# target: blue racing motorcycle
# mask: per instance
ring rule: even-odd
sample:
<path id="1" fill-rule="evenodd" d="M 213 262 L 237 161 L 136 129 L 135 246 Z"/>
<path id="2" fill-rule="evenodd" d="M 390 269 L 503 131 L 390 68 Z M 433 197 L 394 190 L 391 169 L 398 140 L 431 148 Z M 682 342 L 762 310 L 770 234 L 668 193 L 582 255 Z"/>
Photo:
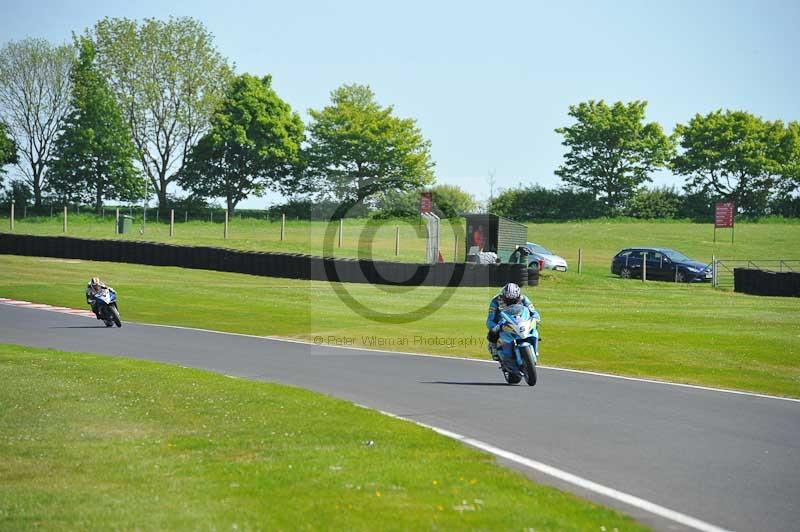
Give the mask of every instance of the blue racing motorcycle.
<path id="1" fill-rule="evenodd" d="M 122 323 L 116 301 L 116 293 L 112 288 L 104 287 L 95 297 L 95 299 L 98 317 L 104 322 L 107 327 L 111 327 L 116 324 L 117 327 L 122 327 Z"/>
<path id="2" fill-rule="evenodd" d="M 504 357 L 499 346 L 497 354 L 501 370 L 508 384 L 518 384 L 523 377 L 529 386 L 534 386 L 537 381 L 536 367 L 538 359 L 538 324 L 539 320 L 538 313 L 534 314 L 525 305 L 517 304 L 509 307 L 500 313 L 501 323 L 500 342 L 513 345 L 513 351 L 511 357 Z"/>

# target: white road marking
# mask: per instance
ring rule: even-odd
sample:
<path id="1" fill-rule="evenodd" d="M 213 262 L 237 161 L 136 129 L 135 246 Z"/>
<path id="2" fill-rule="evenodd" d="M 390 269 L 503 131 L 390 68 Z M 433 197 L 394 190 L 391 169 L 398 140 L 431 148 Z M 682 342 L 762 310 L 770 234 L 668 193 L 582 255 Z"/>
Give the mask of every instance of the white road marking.
<path id="1" fill-rule="evenodd" d="M 624 492 L 603 485 L 562 470 L 497 447 L 482 441 L 467 437 L 457 433 L 393 414 L 389 412 L 379 410 L 379 412 L 390 417 L 414 423 L 444 436 L 547 475 L 578 487 L 598 494 L 691 528 L 704 532 L 728 532 L 728 530 Z M 358 407 L 369 408 L 363 405 L 357 404 Z"/>

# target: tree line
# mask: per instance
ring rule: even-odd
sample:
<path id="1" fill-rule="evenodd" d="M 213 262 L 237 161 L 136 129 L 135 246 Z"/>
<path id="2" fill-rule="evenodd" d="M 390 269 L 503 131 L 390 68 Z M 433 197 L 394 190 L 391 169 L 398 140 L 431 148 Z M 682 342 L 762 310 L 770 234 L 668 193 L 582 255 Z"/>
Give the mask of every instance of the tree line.
<path id="1" fill-rule="evenodd" d="M 189 194 L 192 205 L 208 198 L 223 197 L 230 212 L 245 198 L 270 191 L 354 205 L 373 201 L 385 191 L 408 192 L 434 184 L 430 146 L 413 119 L 397 117 L 391 106 L 380 106 L 368 85 L 344 85 L 332 91 L 330 104 L 319 110 L 308 110 L 312 121 L 306 126 L 290 105 L 276 94 L 269 75 L 238 74 L 213 45 L 213 38 L 203 24 L 193 18 L 149 19 L 139 22 L 122 18 L 105 18 L 74 38 L 71 44 L 55 46 L 39 38 L 7 43 L 0 51 L 0 164 L 15 164 L 23 178 L 10 184 L 12 196 L 31 194 L 35 207 L 49 201 L 91 204 L 100 212 L 104 201 L 134 202 L 153 193 L 163 208 L 174 202 L 169 191 L 176 184 Z"/>
<path id="2" fill-rule="evenodd" d="M 689 192 L 678 190 L 674 187 L 639 188 L 614 212 L 610 212 L 606 202 L 592 193 L 571 187 L 554 188 L 550 189 L 537 185 L 530 185 L 504 190 L 489 202 L 488 211 L 518 221 L 562 221 L 592 219 L 617 216 L 644 219 L 670 219 L 691 220 L 697 222 L 709 222 L 713 220 L 715 203 L 729 199 L 710 192 Z M 800 218 L 800 197 L 779 195 L 769 200 L 764 212 L 748 217 L 757 218 L 765 214 L 788 218 Z"/>
<path id="3" fill-rule="evenodd" d="M 746 111 L 717 110 L 704 115 L 696 114 L 687 124 L 677 124 L 672 135 L 667 136 L 657 122 L 645 122 L 646 101 L 607 104 L 603 101 L 589 101 L 570 107 L 569 114 L 575 123 L 555 130 L 564 136 L 563 144 L 567 149 L 563 164 L 555 171 L 566 186 L 589 192 L 599 201 L 603 215 L 621 215 L 630 210 L 638 212 L 658 199 L 663 205 L 679 202 L 674 191 L 642 189 L 644 183 L 651 182 L 654 171 L 666 170 L 685 178 L 684 191 L 689 203 L 701 197 L 732 200 L 742 212 L 755 216 L 766 214 L 777 206 L 792 202 L 800 188 L 800 122 L 766 121 Z"/>
<path id="4" fill-rule="evenodd" d="M 755 217 L 767 214 L 800 218 L 800 123 L 765 120 L 745 111 L 717 110 L 704 115 L 696 114 L 687 124 L 677 124 L 672 135 L 666 135 L 659 123 L 645 121 L 646 101 L 608 103 L 591 100 L 568 108 L 574 123 L 555 130 L 563 136 L 564 161 L 555 172 L 562 180 L 561 188 L 548 189 L 535 185 L 506 190 L 490 200 L 489 211 L 518 220 L 555 220 L 586 219 L 607 216 L 629 216 L 639 218 L 685 218 L 705 221 L 713 216 L 713 204 L 718 201 L 733 201 L 741 213 Z M 672 187 L 648 188 L 655 171 L 669 171 L 686 179 L 681 192 Z"/>
<path id="5" fill-rule="evenodd" d="M 165 20 L 106 18 L 73 37 L 72 43 L 56 46 L 38 38 L 6 43 L 0 50 L 0 181 L 4 165 L 16 165 L 20 178 L 9 183 L 8 197 L 31 198 L 36 207 L 48 202 L 91 204 L 99 211 L 105 201 L 135 202 L 153 194 L 163 209 L 180 202 L 197 206 L 210 198 L 223 198 L 230 214 L 243 199 L 273 190 L 291 198 L 285 208 L 398 216 L 415 215 L 421 190 L 431 190 L 440 215 L 451 216 L 478 208 L 474 196 L 453 185 L 436 185 L 429 142 L 412 119 L 395 116 L 392 106 L 381 106 L 369 86 L 356 84 L 336 87 L 324 109 L 310 109 L 308 125 L 274 90 L 271 76 L 236 72 L 231 63 L 217 51 L 210 32 L 196 19 L 182 17 Z M 756 216 L 773 213 L 796 216 L 800 173 L 800 123 L 765 120 L 745 111 L 717 110 L 676 125 L 672 135 L 665 134 L 660 124 L 645 121 L 646 102 L 587 101 L 568 108 L 574 122 L 555 131 L 563 137 L 564 161 L 555 171 L 563 185 L 554 191 L 532 186 L 504 191 L 486 206 L 489 211 L 519 219 L 568 219 L 623 215 L 646 217 L 702 217 L 715 199 L 733 200 L 742 212 Z M 683 190 L 645 188 L 659 170 L 685 178 Z M 181 199 L 172 195 L 176 184 L 189 195 Z"/>

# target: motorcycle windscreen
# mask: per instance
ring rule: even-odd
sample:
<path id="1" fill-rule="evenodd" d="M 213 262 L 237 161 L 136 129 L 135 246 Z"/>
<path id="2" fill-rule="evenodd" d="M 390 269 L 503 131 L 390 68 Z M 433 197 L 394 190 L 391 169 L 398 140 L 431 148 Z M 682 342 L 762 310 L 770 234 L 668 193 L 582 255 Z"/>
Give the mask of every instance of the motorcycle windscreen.
<path id="1" fill-rule="evenodd" d="M 528 308 L 521 304 L 515 304 L 507 307 L 504 311 L 507 315 L 513 319 L 524 320 L 528 320 L 530 316 L 530 312 Z"/>

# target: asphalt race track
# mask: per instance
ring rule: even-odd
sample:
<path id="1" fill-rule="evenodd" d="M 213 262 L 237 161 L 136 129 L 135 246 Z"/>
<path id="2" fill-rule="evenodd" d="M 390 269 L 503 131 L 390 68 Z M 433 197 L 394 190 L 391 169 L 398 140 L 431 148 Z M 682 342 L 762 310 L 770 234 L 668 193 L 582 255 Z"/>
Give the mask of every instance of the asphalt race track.
<path id="1" fill-rule="evenodd" d="M 486 362 L 326 347 L 254 337 L 126 323 L 122 329 L 107 329 L 94 318 L 0 304 L 0 342 L 133 357 L 212 370 L 223 374 L 301 386 L 455 433 L 504 457 L 499 460 L 535 478 L 623 511 L 659 530 L 800 530 L 800 401 L 795 401 L 544 368 L 540 368 L 538 386 L 506 386 L 494 365 Z"/>

